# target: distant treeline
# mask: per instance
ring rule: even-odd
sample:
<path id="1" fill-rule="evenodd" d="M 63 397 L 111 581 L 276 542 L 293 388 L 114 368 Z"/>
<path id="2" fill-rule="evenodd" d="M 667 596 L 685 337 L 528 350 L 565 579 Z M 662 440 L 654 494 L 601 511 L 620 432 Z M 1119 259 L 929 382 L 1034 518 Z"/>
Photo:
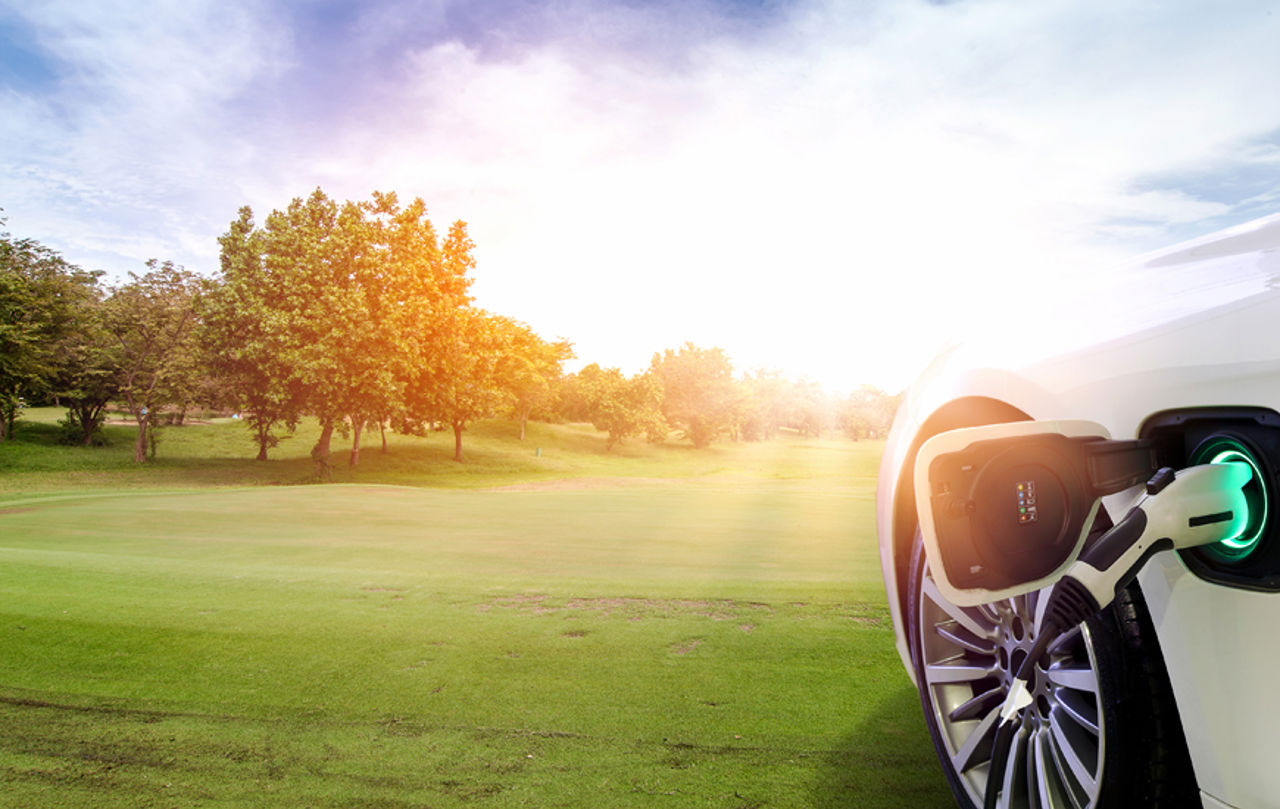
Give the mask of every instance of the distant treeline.
<path id="1" fill-rule="evenodd" d="M 402 207 L 394 193 L 374 193 L 370 200 L 339 203 L 318 190 L 257 222 L 246 206 L 221 237 L 220 272 L 213 278 L 204 278 L 169 262 L 149 261 L 144 272 L 115 287 L 104 285 L 101 272 L 82 270 L 39 242 L 0 232 L 0 435 L 12 439 L 14 424 L 26 404 L 55 404 L 68 408 L 61 426 L 67 443 L 97 444 L 108 405 L 120 402 L 138 424 L 135 460 L 147 459 L 151 429 L 162 420 L 180 422 L 193 407 L 241 415 L 257 442 L 260 460 L 304 415 L 318 418 L 322 435 L 312 451 L 319 477 L 327 477 L 333 433 L 352 437 L 351 464 L 358 464 L 361 435 L 366 428 L 414 433 L 452 428 L 458 461 L 467 423 L 506 414 L 525 425 L 528 419 L 589 421 L 608 434 L 609 447 L 632 436 L 660 442 L 676 434 L 701 448 L 718 439 L 764 441 L 787 429 L 814 436 L 837 430 L 853 438 L 882 436 L 888 429 L 898 398 L 866 385 L 847 397 L 833 397 L 814 382 L 789 380 L 767 370 L 737 376 L 722 349 L 687 345 L 655 354 L 648 370 L 632 376 L 593 364 L 567 375 L 562 366 L 574 356 L 568 340 L 545 341 L 523 323 L 476 308 L 469 293 L 474 247 L 463 222 L 455 222 L 441 240 L 419 198 Z"/>

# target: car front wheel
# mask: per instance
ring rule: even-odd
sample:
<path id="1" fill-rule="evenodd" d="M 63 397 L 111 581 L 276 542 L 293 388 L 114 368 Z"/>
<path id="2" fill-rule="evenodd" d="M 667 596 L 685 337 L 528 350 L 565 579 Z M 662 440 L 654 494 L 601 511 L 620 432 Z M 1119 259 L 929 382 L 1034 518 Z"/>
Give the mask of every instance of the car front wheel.
<path id="1" fill-rule="evenodd" d="M 1035 665 L 1030 684 L 1033 702 L 1022 712 L 1004 771 L 999 806 L 1005 809 L 1092 809 L 1099 806 L 1199 807 L 1198 794 L 1163 663 L 1140 595 L 1134 587 L 1096 618 L 1058 634 Z M 999 713 L 1012 679 L 1038 636 L 1040 592 L 966 609 L 950 603 L 938 590 L 917 534 L 911 567 L 908 625 L 913 664 L 926 721 L 945 774 L 958 803 L 966 809 L 982 807 Z"/>

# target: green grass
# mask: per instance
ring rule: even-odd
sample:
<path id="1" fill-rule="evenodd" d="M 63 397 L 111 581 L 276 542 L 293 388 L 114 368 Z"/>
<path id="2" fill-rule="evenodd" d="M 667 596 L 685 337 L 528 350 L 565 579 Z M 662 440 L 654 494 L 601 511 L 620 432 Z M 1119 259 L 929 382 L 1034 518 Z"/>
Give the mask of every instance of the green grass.
<path id="1" fill-rule="evenodd" d="M 434 433 L 426 438 L 388 433 L 388 453 L 382 453 L 379 434 L 365 431 L 358 468 L 349 467 L 350 441 L 334 434 L 332 461 L 335 483 L 379 483 L 440 488 L 484 488 L 574 478 L 681 479 L 714 477 L 728 483 L 738 479 L 803 480 L 812 485 L 842 484 L 855 464 L 857 475 L 875 475 L 876 457 L 854 442 L 798 440 L 716 445 L 700 451 L 679 440 L 657 446 L 633 440 L 606 452 L 605 436 L 587 424 L 554 425 L 530 423 L 525 441 L 519 441 L 517 424 L 503 419 L 470 425 L 464 435 L 464 464 L 454 462 L 452 432 Z M 94 449 L 57 445 L 59 408 L 39 408 L 27 411 L 17 425 L 17 441 L 0 442 L 0 497 L 84 487 L 137 488 L 304 484 L 314 481 L 314 466 L 309 453 L 320 432 L 314 420 L 307 420 L 262 462 L 255 461 L 256 445 L 244 423 L 223 418 L 209 424 L 161 428 L 156 460 L 140 465 L 132 461 L 136 427 L 110 422 L 105 429 L 110 445 Z"/>
<path id="2" fill-rule="evenodd" d="M 42 445 L 38 423 L 27 422 L 22 441 L 4 448 L 0 540 L 0 806 L 635 807 L 950 807 L 911 687 L 896 657 L 875 551 L 873 497 L 879 444 L 795 440 L 694 450 L 638 444 L 605 454 L 601 437 L 585 427 L 540 425 L 523 445 L 505 422 L 484 423 L 468 435 L 469 463 L 451 462 L 451 437 L 397 438 L 386 457 L 373 446 L 346 485 L 225 487 L 235 482 L 276 483 L 306 478 L 305 434 L 269 463 L 257 464 L 238 424 L 170 429 L 156 464 L 131 465 L 127 433 L 104 451 Z"/>

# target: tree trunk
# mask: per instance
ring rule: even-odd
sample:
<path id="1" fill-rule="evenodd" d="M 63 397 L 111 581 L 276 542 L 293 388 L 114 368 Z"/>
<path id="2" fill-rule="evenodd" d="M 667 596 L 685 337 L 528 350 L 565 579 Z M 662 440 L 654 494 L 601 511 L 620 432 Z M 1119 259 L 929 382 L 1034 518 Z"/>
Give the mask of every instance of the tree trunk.
<path id="1" fill-rule="evenodd" d="M 454 460 L 460 463 L 463 459 L 462 454 L 462 435 L 464 426 L 464 422 L 455 421 L 452 426 L 455 438 L 455 447 Z"/>
<path id="2" fill-rule="evenodd" d="M 332 419 L 324 419 L 322 423 L 322 429 L 321 434 L 316 444 L 311 451 L 311 455 L 316 465 L 316 475 L 321 480 L 327 481 L 332 479 L 332 470 L 329 462 L 331 437 L 334 429 L 334 423 Z"/>
<path id="3" fill-rule="evenodd" d="M 68 419 L 73 422 L 78 423 L 82 433 L 82 446 L 92 446 L 94 433 L 101 413 L 105 405 L 91 405 L 71 403 L 68 407 Z"/>
<path id="4" fill-rule="evenodd" d="M 138 432 L 135 447 L 134 461 L 138 463 L 143 463 L 147 460 L 149 416 L 149 412 L 140 412 L 134 416 L 138 423 Z"/>
<path id="5" fill-rule="evenodd" d="M 524 442 L 526 435 L 526 427 L 529 416 L 530 408 L 527 406 L 520 408 L 519 415 L 519 440 Z"/>
<path id="6" fill-rule="evenodd" d="M 383 454 L 387 453 L 386 424 L 384 420 L 380 420 L 379 425 L 381 436 L 381 451 Z"/>
<path id="7" fill-rule="evenodd" d="M 363 418 L 352 417 L 353 431 L 353 440 L 352 447 L 349 459 L 349 466 L 353 467 L 358 466 L 360 449 L 360 440 L 364 423 Z"/>
<path id="8" fill-rule="evenodd" d="M 268 458 L 267 454 L 270 436 L 270 425 L 259 422 L 256 426 L 256 439 L 259 449 L 256 460 L 265 462 Z"/>

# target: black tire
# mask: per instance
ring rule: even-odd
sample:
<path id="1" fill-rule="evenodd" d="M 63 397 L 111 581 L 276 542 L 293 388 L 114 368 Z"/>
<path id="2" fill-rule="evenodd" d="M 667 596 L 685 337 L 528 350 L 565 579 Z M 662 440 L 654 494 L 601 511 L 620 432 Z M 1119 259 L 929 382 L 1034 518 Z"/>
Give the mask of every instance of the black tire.
<path id="1" fill-rule="evenodd" d="M 1008 766 L 1000 808 L 1079 809 L 1145 807 L 1200 809 L 1201 805 L 1176 707 L 1150 618 L 1136 585 L 1132 585 L 1106 611 L 1055 639 L 1036 673 L 1035 703 L 1024 711 Z M 907 617 L 908 639 L 925 719 L 949 786 L 962 809 L 981 808 L 995 725 L 989 714 L 999 711 L 1019 649 L 1026 649 L 1035 638 L 1034 612 L 1038 593 L 967 610 L 942 602 L 931 578 L 918 532 L 910 566 Z M 990 638 L 974 630 L 989 630 Z"/>

